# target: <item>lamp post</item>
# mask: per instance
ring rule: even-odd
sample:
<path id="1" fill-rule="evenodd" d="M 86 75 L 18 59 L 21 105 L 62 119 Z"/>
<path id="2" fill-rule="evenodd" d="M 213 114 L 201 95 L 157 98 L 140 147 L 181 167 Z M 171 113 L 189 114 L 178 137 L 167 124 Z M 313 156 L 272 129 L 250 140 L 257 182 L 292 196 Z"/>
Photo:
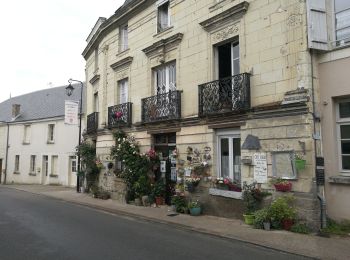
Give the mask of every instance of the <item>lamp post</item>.
<path id="1" fill-rule="evenodd" d="M 82 114 L 82 108 L 83 86 L 83 82 L 82 82 L 78 80 L 70 79 L 68 80 L 69 84 L 66 88 L 66 92 L 67 96 L 71 96 L 73 94 L 74 88 L 71 83 L 73 82 L 77 82 L 81 84 L 80 89 L 80 99 L 79 104 L 80 102 L 79 121 L 79 133 L 78 146 L 80 146 L 81 142 L 81 132 Z M 78 163 L 77 182 L 77 192 L 80 192 L 80 186 L 79 177 L 81 166 L 81 162 L 80 164 L 81 159 L 80 157 L 80 153 L 78 153 Z"/>

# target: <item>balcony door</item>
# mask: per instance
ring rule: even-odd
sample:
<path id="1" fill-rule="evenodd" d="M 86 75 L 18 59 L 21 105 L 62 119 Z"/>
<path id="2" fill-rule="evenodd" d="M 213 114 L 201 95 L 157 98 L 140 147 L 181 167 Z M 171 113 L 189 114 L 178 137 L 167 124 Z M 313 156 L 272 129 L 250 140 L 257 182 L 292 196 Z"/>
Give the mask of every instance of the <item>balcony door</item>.
<path id="1" fill-rule="evenodd" d="M 229 77 L 236 75 L 240 73 L 240 65 L 239 48 L 239 44 L 236 40 L 235 42 L 232 42 L 226 43 L 222 45 L 217 46 L 217 52 L 218 62 L 217 60 L 218 68 L 218 78 L 221 79 Z"/>

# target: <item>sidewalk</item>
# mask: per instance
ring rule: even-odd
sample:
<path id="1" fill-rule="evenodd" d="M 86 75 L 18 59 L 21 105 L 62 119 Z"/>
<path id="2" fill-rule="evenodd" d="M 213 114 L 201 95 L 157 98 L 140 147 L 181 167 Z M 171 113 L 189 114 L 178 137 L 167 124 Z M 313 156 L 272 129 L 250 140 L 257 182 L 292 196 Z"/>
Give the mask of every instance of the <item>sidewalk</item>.
<path id="1" fill-rule="evenodd" d="M 254 229 L 249 226 L 244 224 L 241 220 L 222 218 L 211 216 L 202 216 L 194 217 L 182 214 L 172 217 L 166 215 L 169 214 L 167 205 L 159 208 L 147 207 L 139 207 L 126 204 L 122 204 L 112 200 L 103 200 L 95 199 L 87 194 L 77 193 L 74 189 L 60 186 L 24 185 L 8 185 L 3 187 L 10 188 L 42 195 L 102 210 L 119 215 L 122 215 L 175 226 L 175 227 L 204 233 L 219 236 L 225 238 L 238 240 L 282 251 L 322 259 L 350 259 L 350 239 L 342 238 L 326 238 L 309 235 L 304 235 L 283 231 L 267 231 Z"/>

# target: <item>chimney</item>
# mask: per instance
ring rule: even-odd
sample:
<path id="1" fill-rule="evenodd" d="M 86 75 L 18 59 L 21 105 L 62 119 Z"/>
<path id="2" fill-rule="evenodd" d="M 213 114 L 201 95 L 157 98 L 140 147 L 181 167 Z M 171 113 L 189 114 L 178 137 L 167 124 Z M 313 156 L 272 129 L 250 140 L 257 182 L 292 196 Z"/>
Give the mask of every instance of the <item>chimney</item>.
<path id="1" fill-rule="evenodd" d="M 16 118 L 20 113 L 20 104 L 13 104 L 12 107 L 12 118 Z"/>

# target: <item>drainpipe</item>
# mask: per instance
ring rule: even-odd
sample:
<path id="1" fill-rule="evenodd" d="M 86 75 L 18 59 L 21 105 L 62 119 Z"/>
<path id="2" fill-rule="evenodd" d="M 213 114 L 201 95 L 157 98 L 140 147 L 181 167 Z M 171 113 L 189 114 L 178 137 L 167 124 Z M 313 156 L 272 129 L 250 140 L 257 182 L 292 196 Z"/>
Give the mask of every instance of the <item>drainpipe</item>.
<path id="1" fill-rule="evenodd" d="M 314 55 L 314 53 L 312 49 L 310 50 L 311 58 L 311 77 L 312 97 L 312 106 L 313 126 L 313 138 L 314 142 L 315 160 L 315 172 L 316 170 L 317 145 L 316 136 L 316 123 L 315 106 L 316 108 L 315 100 L 314 79 L 313 53 Z M 319 199 L 320 203 L 320 211 L 321 228 L 325 228 L 327 226 L 326 209 L 326 200 L 324 194 L 324 187 L 319 187 L 321 186 L 317 184 L 317 180 L 316 182 L 317 188 L 317 198 Z"/>
<path id="2" fill-rule="evenodd" d="M 4 184 L 6 184 L 7 174 L 8 162 L 8 158 L 9 142 L 9 130 L 10 126 L 8 122 L 7 124 L 7 134 L 6 149 L 5 164 L 4 180 Z"/>

